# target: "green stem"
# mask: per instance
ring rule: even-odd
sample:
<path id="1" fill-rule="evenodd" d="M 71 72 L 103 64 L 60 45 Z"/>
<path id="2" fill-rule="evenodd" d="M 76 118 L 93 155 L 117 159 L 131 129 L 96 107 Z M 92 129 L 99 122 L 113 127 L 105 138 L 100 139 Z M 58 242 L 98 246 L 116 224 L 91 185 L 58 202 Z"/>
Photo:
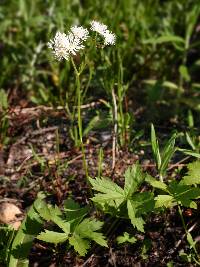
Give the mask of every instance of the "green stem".
<path id="1" fill-rule="evenodd" d="M 89 178 L 87 165 L 85 153 L 85 150 L 83 142 L 82 125 L 81 108 L 81 97 L 80 78 L 80 74 L 77 68 L 73 59 L 74 58 L 71 58 L 72 64 L 74 68 L 76 76 L 76 91 L 78 99 L 77 98 L 78 119 L 78 124 L 79 138 L 81 146 L 81 148 L 83 159 L 83 165 L 85 172 L 86 178 L 89 186 L 89 182 L 88 179 Z M 90 186 L 89 187 L 90 189 Z"/>
<path id="2" fill-rule="evenodd" d="M 119 217 L 114 217 L 116 218 L 111 217 L 107 220 L 111 221 L 112 219 L 112 224 L 110 226 L 107 230 L 106 232 L 106 236 L 107 236 L 111 233 L 115 226 L 119 223 L 120 219 L 124 218 L 121 216 Z M 126 201 L 125 201 L 121 203 L 117 208 L 118 212 L 119 211 L 125 207 L 126 205 Z"/>
<path id="3" fill-rule="evenodd" d="M 112 219 L 112 223 L 106 232 L 105 236 L 106 234 L 107 238 L 115 228 L 120 221 L 120 218 L 114 218 L 114 220 L 112 216 L 110 219 L 111 221 Z"/>
<path id="4" fill-rule="evenodd" d="M 186 234 L 186 236 L 190 233 L 188 231 L 184 220 L 182 211 L 180 206 L 178 203 L 178 208 L 182 223 L 183 226 Z M 199 256 L 197 251 L 195 247 L 192 247 L 198 259 L 199 259 Z"/>
<path id="5" fill-rule="evenodd" d="M 179 213 L 181 218 L 182 224 L 184 228 L 186 235 L 188 234 L 187 228 L 183 217 L 182 211 L 179 204 L 178 203 L 178 207 Z"/>
<path id="6" fill-rule="evenodd" d="M 100 177 L 102 172 L 102 168 L 103 154 L 103 148 L 100 148 L 99 153 L 98 159 L 99 157 L 98 162 L 98 173 L 97 177 L 101 178 Z"/>
<path id="7" fill-rule="evenodd" d="M 163 175 L 161 173 L 159 176 L 160 181 L 163 182 Z"/>

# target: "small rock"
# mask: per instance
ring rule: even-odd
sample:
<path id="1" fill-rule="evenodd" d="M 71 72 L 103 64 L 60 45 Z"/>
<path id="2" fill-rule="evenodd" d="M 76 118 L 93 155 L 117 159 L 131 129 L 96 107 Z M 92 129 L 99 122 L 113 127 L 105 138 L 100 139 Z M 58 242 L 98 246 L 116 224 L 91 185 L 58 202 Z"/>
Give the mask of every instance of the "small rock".
<path id="1" fill-rule="evenodd" d="M 21 224 L 20 218 L 22 218 L 22 213 L 19 208 L 15 205 L 11 203 L 5 202 L 1 203 L 0 204 L 0 223 L 8 224 L 12 226 L 13 228 L 17 230 Z"/>
<path id="2" fill-rule="evenodd" d="M 145 151 L 144 150 L 140 150 L 139 153 L 140 155 L 144 155 L 145 153 Z"/>
<path id="3" fill-rule="evenodd" d="M 141 164 L 144 166 L 146 166 L 150 164 L 150 160 L 146 159 L 142 160 Z"/>

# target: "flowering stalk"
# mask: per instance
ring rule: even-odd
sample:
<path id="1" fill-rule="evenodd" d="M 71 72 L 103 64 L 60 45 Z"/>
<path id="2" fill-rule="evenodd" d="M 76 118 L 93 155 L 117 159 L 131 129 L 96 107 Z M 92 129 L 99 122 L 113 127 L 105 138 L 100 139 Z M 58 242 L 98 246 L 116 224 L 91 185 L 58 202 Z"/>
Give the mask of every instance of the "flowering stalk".
<path id="1" fill-rule="evenodd" d="M 77 145 L 81 144 L 81 148 L 83 157 L 83 165 L 85 172 L 87 180 L 88 180 L 88 171 L 83 140 L 82 126 L 81 107 L 81 102 L 82 98 L 81 91 L 80 75 L 83 70 L 82 66 L 78 69 L 73 59 L 74 55 L 75 57 L 79 51 L 84 48 L 83 42 L 87 40 L 89 36 L 89 31 L 81 26 L 72 26 L 68 34 L 57 32 L 54 38 L 48 42 L 48 47 L 53 50 L 53 53 L 56 59 L 60 61 L 64 59 L 68 61 L 70 58 L 75 72 L 76 80 L 76 97 L 75 102 L 77 101 L 78 125 L 78 133 L 76 127 L 74 127 L 73 140 L 74 138 L 76 146 Z M 114 45 L 116 37 L 112 32 L 108 30 L 107 26 L 103 24 L 96 21 L 91 21 L 91 30 L 96 32 L 96 38 L 98 33 L 102 38 L 103 36 L 104 42 L 103 47 L 109 45 Z M 76 109 L 73 109 L 72 116 L 74 120 Z M 92 76 L 92 72 L 90 72 L 90 80 Z M 78 138 L 80 143 L 77 142 Z M 89 82 L 88 85 L 89 87 Z"/>

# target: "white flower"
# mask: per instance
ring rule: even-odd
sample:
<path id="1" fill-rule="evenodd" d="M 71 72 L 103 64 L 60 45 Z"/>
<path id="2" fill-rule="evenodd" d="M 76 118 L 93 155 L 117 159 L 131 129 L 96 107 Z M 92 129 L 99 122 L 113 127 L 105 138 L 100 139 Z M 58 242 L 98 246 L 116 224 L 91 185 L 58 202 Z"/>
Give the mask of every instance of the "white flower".
<path id="1" fill-rule="evenodd" d="M 69 57 L 72 55 L 76 55 L 76 54 L 79 50 L 84 48 L 84 47 L 80 38 L 76 37 L 73 33 L 69 33 L 67 36 L 65 33 L 57 32 L 53 40 L 49 40 L 51 41 L 47 43 L 48 47 L 52 49 L 55 56 L 58 60 L 62 60 L 63 58 L 67 60 L 69 60 Z"/>
<path id="2" fill-rule="evenodd" d="M 104 39 L 105 37 L 104 42 L 104 44 L 107 45 L 114 45 L 116 40 L 116 35 L 108 30 L 106 30 L 104 34 Z"/>
<path id="3" fill-rule="evenodd" d="M 68 39 L 65 33 L 57 32 L 53 40 L 49 40 L 51 41 L 47 43 L 48 47 L 52 49 L 55 56 L 58 60 L 62 60 L 60 59 L 65 58 L 67 61 L 69 58 L 69 52 L 66 44 L 68 43 Z"/>
<path id="4" fill-rule="evenodd" d="M 91 26 L 91 30 L 94 31 L 98 32 L 99 34 L 104 35 L 105 31 L 107 30 L 107 26 L 105 24 L 98 22 L 94 20 L 90 22 Z"/>
<path id="5" fill-rule="evenodd" d="M 98 32 L 98 33 L 104 37 L 104 45 L 114 45 L 116 40 L 116 35 L 107 29 L 107 26 L 104 24 L 93 20 L 93 21 L 90 22 L 91 26 L 91 30 L 94 31 Z"/>
<path id="6" fill-rule="evenodd" d="M 74 35 L 75 36 L 84 41 L 89 37 L 89 31 L 81 26 L 72 26 L 71 29 L 71 31 Z"/>
<path id="7" fill-rule="evenodd" d="M 69 33 L 67 36 L 68 40 L 67 47 L 70 55 L 73 54 L 71 55 L 76 55 L 76 54 L 79 50 L 84 48 L 84 45 L 82 44 L 82 40 L 76 36 L 72 33 Z"/>

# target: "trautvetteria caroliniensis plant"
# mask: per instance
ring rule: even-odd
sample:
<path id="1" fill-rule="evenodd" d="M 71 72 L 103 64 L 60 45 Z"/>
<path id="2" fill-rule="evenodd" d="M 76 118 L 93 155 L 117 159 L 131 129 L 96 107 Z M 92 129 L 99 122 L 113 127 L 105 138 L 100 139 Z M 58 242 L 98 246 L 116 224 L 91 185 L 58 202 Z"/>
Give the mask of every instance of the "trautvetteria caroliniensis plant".
<path id="1" fill-rule="evenodd" d="M 133 226 L 139 231 L 144 232 L 144 223 L 145 225 L 144 217 L 147 213 L 151 212 L 154 208 L 154 200 L 153 193 L 149 192 L 137 192 L 143 182 L 145 181 L 146 174 L 142 170 L 139 164 L 137 163 L 131 167 L 127 169 L 124 175 L 125 181 L 124 188 L 121 187 L 114 182 L 109 179 L 104 177 L 93 179 L 89 179 L 93 189 L 97 192 L 92 199 L 95 204 L 102 210 L 106 213 L 108 213 L 115 217 L 120 218 L 130 219 Z"/>
<path id="2" fill-rule="evenodd" d="M 81 206 L 69 198 L 65 201 L 62 209 L 47 202 L 46 195 L 40 191 L 37 198 L 31 207 L 17 233 L 5 227 L 0 227 L 1 238 L 0 247 L 3 245 L 8 249 L 1 251 L 0 260 L 7 262 L 9 267 L 22 266 L 29 266 L 28 255 L 35 238 L 39 240 L 57 245 L 62 242 L 68 251 L 71 248 L 78 252 L 79 255 L 84 256 L 90 251 L 91 244 L 95 242 L 98 246 L 109 247 L 110 234 L 120 221 L 130 220 L 134 228 L 131 235 L 125 232 L 116 239 L 119 245 L 125 242 L 133 243 L 137 242 L 137 238 L 133 235 L 138 231 L 145 232 L 145 223 L 148 221 L 147 216 L 155 212 L 157 213 L 166 209 L 173 207 L 178 209 L 185 233 L 182 239 L 187 239 L 188 244 L 192 252 L 191 254 L 192 260 L 199 264 L 199 258 L 197 242 L 193 237 L 191 233 L 191 227 L 189 228 L 185 221 L 182 210 L 185 208 L 198 209 L 197 201 L 200 197 L 200 189 L 198 186 L 200 183 L 200 164 L 198 160 L 187 165 L 188 171 L 179 181 L 172 180 L 165 183 L 157 180 L 148 174 L 143 172 L 141 166 L 137 163 L 125 171 L 124 176 L 124 186 L 122 187 L 108 178 L 100 177 L 90 180 L 93 189 L 95 191 L 93 199 L 94 205 L 89 202 L 87 206 Z M 143 183 L 147 183 L 154 189 L 150 191 L 140 190 Z M 97 219 L 99 213 L 93 213 L 95 207 L 101 209 L 101 221 Z M 102 217 L 107 212 L 108 221 Z"/>
<path id="3" fill-rule="evenodd" d="M 77 111 L 78 123 L 78 132 L 76 126 L 73 127 L 70 132 L 76 146 L 81 146 L 82 151 L 83 155 L 83 161 L 86 177 L 88 177 L 87 163 L 86 162 L 83 141 L 82 118 L 81 114 L 82 94 L 80 75 L 81 75 L 85 68 L 87 63 L 86 60 L 86 52 L 84 53 L 85 57 L 79 67 L 74 60 L 74 57 L 78 55 L 81 50 L 85 49 L 85 42 L 89 39 L 90 35 L 88 30 L 82 26 L 72 26 L 67 34 L 58 31 L 53 39 L 48 42 L 48 47 L 53 50 L 53 53 L 56 59 L 60 61 L 64 59 L 71 62 L 74 69 L 76 81 L 76 104 L 77 108 L 73 106 L 72 113 L 71 113 L 69 108 L 68 110 L 71 117 L 72 121 L 74 121 Z M 97 47 L 101 47 L 102 48 L 108 45 L 114 45 L 116 38 L 115 34 L 108 30 L 107 26 L 99 22 L 93 20 L 90 24 L 91 24 L 91 31 L 95 32 L 95 38 L 93 39 Z"/>

